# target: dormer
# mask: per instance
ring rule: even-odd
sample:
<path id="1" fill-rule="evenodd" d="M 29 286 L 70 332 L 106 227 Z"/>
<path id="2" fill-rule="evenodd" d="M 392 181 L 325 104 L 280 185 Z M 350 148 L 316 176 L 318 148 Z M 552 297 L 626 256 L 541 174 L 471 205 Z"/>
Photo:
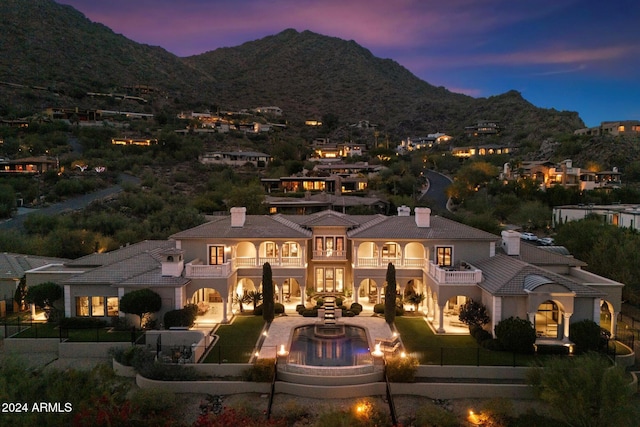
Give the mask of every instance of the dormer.
<path id="1" fill-rule="evenodd" d="M 161 258 L 162 272 L 162 276 L 177 277 L 181 277 L 184 266 L 184 251 L 180 249 L 171 248 L 165 250 L 160 253 Z"/>

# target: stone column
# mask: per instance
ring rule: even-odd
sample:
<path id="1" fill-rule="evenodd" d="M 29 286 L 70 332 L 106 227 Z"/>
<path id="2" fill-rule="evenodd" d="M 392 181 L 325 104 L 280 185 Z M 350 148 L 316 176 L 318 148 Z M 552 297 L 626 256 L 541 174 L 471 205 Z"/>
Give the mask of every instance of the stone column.
<path id="1" fill-rule="evenodd" d="M 228 304 L 229 298 L 227 297 L 222 297 L 222 302 L 223 314 L 221 322 L 224 323 L 228 323 L 228 319 L 227 315 L 228 311 Z"/>
<path id="2" fill-rule="evenodd" d="M 611 334 L 611 338 L 615 338 L 616 337 L 617 321 L 618 312 L 615 312 L 611 313 L 611 328 L 610 332 Z"/>
<path id="3" fill-rule="evenodd" d="M 439 313 L 439 322 L 438 326 L 437 333 L 445 333 L 444 324 L 444 305 L 438 305 Z"/>
<path id="4" fill-rule="evenodd" d="M 306 285 L 302 285 L 302 284 L 300 285 L 301 299 L 300 304 L 305 305 L 306 293 Z"/>
<path id="5" fill-rule="evenodd" d="M 563 339 L 561 339 L 565 342 L 569 341 L 570 337 L 569 338 L 569 333 L 570 319 L 572 315 L 572 313 L 565 313 L 567 312 L 563 313 Z"/>

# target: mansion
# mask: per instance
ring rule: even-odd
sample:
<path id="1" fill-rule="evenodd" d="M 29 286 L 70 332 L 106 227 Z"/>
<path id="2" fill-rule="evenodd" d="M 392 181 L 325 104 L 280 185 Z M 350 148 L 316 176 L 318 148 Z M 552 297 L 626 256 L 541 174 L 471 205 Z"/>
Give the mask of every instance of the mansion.
<path id="1" fill-rule="evenodd" d="M 108 253 L 96 253 L 78 259 L 32 269 L 26 273 L 28 286 L 52 280 L 64 287 L 64 316 L 125 317 L 119 310 L 119 300 L 126 292 L 149 287 L 162 296 L 162 310 L 156 314 L 159 326 L 163 313 L 193 303 L 200 307 L 214 305 L 219 312 L 221 322 L 228 322 L 237 308 L 237 297 L 254 290 L 261 291 L 263 264 L 270 263 L 278 301 L 286 305 L 290 316 L 296 304 L 314 304 L 314 296 L 343 295 L 350 302 L 358 302 L 369 307 L 383 301 L 387 268 L 391 262 L 395 267 L 398 292 L 403 298 L 417 292 L 426 296 L 418 309 L 437 333 L 450 333 L 457 322 L 459 307 L 469 298 L 484 303 L 491 317 L 490 330 L 500 321 L 512 316 L 528 319 L 535 325 L 539 338 L 569 342 L 569 324 L 586 319 L 592 320 L 615 333 L 615 319 L 621 308 L 622 284 L 585 271 L 583 262 L 559 252 L 521 242 L 520 233 L 506 230 L 499 236 L 432 214 L 429 208 L 411 208 L 402 206 L 394 216 L 372 215 L 350 215 L 327 210 L 308 215 L 247 215 L 245 207 L 232 208 L 230 214 L 173 235 L 168 240 L 139 242 Z"/>

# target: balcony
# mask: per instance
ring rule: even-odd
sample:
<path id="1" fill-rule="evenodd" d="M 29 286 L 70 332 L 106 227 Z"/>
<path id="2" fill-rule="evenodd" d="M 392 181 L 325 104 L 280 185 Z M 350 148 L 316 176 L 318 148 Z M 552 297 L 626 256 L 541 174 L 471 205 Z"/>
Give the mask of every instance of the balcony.
<path id="1" fill-rule="evenodd" d="M 234 261 L 230 261 L 223 264 L 215 265 L 209 265 L 189 263 L 186 265 L 185 274 L 187 278 L 219 278 L 228 277 L 232 272 L 234 268 Z"/>
<path id="2" fill-rule="evenodd" d="M 313 250 L 313 260 L 346 260 L 346 251 L 342 250 L 335 250 L 330 249 L 326 250 Z"/>
<path id="3" fill-rule="evenodd" d="M 482 271 L 466 263 L 461 263 L 459 266 L 443 267 L 437 265 L 432 262 L 429 262 L 428 274 L 437 282 L 441 284 L 478 284 L 482 279 Z"/>
<path id="4" fill-rule="evenodd" d="M 261 267 L 267 262 L 273 267 L 303 267 L 304 265 L 302 258 L 286 257 L 279 258 L 279 257 L 240 257 L 235 259 L 238 268 L 252 268 Z"/>
<path id="5" fill-rule="evenodd" d="M 393 263 L 396 268 L 410 268 L 421 269 L 425 267 L 426 262 L 423 258 L 415 259 L 405 258 L 404 260 L 400 258 L 390 258 L 386 257 L 382 258 L 378 258 L 358 257 L 355 267 L 374 268 L 386 268 L 390 262 Z"/>

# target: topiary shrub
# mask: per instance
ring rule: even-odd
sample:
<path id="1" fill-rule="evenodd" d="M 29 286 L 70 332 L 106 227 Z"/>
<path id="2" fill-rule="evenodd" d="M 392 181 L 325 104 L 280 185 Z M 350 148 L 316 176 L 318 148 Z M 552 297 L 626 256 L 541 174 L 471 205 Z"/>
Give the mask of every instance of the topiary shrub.
<path id="1" fill-rule="evenodd" d="M 356 315 L 357 314 L 350 310 L 343 310 L 342 315 L 342 316 L 347 317 L 355 317 Z"/>
<path id="2" fill-rule="evenodd" d="M 257 316 L 262 316 L 263 314 L 263 305 L 261 304 L 257 306 L 256 307 L 253 311 L 253 314 Z"/>
<path id="3" fill-rule="evenodd" d="M 363 310 L 363 306 L 360 304 L 355 302 L 351 304 L 350 309 L 353 312 L 357 315 Z"/>
<path id="4" fill-rule="evenodd" d="M 275 314 L 282 314 L 285 312 L 285 308 L 283 304 L 279 303 L 274 303 L 274 310 Z"/>
<path id="5" fill-rule="evenodd" d="M 603 339 L 600 326 L 596 323 L 590 320 L 585 319 L 585 320 L 570 324 L 569 331 L 571 341 L 575 343 L 575 353 L 582 353 L 590 351 L 597 351 L 603 348 L 603 343 L 606 347 L 606 338 Z"/>
<path id="6" fill-rule="evenodd" d="M 415 375 L 417 371 L 418 363 L 417 358 L 409 356 L 401 357 L 397 356 L 386 359 L 386 371 L 389 381 L 394 382 L 413 382 L 415 379 Z"/>
<path id="7" fill-rule="evenodd" d="M 304 316 L 302 317 L 317 317 L 318 315 L 318 310 L 317 308 L 313 308 L 311 309 L 306 309 L 300 313 Z"/>
<path id="8" fill-rule="evenodd" d="M 343 305 L 344 301 L 344 299 L 340 297 L 336 297 L 335 301 L 335 305 L 339 307 Z"/>
<path id="9" fill-rule="evenodd" d="M 528 354 L 534 352 L 534 346 L 536 338 L 536 332 L 534 327 L 528 320 L 519 318 L 510 317 L 499 322 L 495 328 L 496 337 L 505 351 L 510 351 L 518 353 Z"/>
<path id="10" fill-rule="evenodd" d="M 296 305 L 296 313 L 297 311 L 299 315 L 300 314 L 306 309 L 305 305 L 301 304 L 297 304 L 299 305 Z"/>
<path id="11" fill-rule="evenodd" d="M 197 306 L 193 305 L 189 305 L 182 309 L 173 310 L 166 312 L 163 318 L 164 326 L 167 329 L 174 327 L 192 327 L 195 323 L 197 315 Z"/>
<path id="12" fill-rule="evenodd" d="M 384 314 L 385 308 L 385 304 L 381 303 L 377 304 L 375 304 L 373 308 L 374 313 L 379 314 Z"/>
<path id="13" fill-rule="evenodd" d="M 404 307 L 398 306 L 395 307 L 395 312 L 396 316 L 403 316 L 405 312 Z"/>
<path id="14" fill-rule="evenodd" d="M 318 297 L 316 300 L 316 306 L 319 307 L 323 306 L 324 302 L 324 299 L 322 297 Z"/>

